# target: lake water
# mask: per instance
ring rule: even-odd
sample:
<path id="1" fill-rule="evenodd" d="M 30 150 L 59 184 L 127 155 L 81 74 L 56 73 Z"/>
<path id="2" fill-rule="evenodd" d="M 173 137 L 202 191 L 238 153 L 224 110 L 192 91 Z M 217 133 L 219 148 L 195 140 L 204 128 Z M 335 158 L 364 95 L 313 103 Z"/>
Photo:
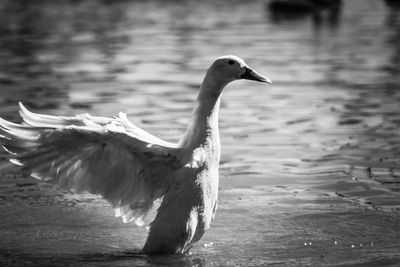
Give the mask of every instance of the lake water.
<path id="1" fill-rule="evenodd" d="M 153 257 L 138 254 L 146 235 L 145 229 L 123 224 L 112 216 L 112 210 L 101 200 L 90 195 L 76 196 L 28 178 L 26 173 L 9 169 L 4 159 L 0 166 L 1 228 L 0 263 L 25 266 L 31 264 L 113 266 L 182 265 L 186 266 L 325 265 L 363 266 L 367 264 L 394 266 L 400 262 L 400 11 L 386 6 L 382 0 L 348 0 L 331 12 L 293 16 L 275 13 L 268 8 L 268 1 L 100 1 L 26 1 L 4 0 L 0 5 L 0 117 L 17 121 L 17 101 L 21 100 L 35 112 L 68 115 L 79 113 L 113 116 L 122 110 L 137 125 L 162 138 L 175 142 L 185 130 L 197 91 L 207 68 L 217 56 L 234 54 L 244 58 L 249 65 L 272 80 L 272 86 L 246 81 L 233 82 L 224 91 L 220 115 L 220 127 L 222 150 L 219 210 L 211 228 L 190 255 Z"/>

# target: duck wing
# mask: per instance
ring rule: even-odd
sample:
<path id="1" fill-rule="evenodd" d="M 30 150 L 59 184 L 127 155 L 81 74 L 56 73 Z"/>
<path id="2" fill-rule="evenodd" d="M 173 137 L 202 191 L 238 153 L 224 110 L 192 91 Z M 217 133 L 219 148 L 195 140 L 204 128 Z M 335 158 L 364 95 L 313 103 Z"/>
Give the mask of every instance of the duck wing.
<path id="1" fill-rule="evenodd" d="M 128 121 L 125 115 L 121 114 L 117 118 L 95 117 L 86 114 L 73 117 L 64 117 L 36 114 L 29 111 L 20 103 L 20 113 L 26 124 L 16 124 L 0 118 L 0 142 L 5 150 L 11 154 L 10 161 L 16 164 L 24 166 L 31 170 L 31 175 L 36 178 L 57 183 L 62 187 L 78 193 L 87 191 L 93 194 L 99 194 L 109 202 L 116 210 L 116 216 L 121 216 L 124 222 L 133 221 L 138 225 L 143 225 L 143 219 L 151 208 L 155 200 L 161 198 L 169 188 L 171 174 L 182 166 L 179 158 L 180 150 L 176 145 L 162 140 L 144 131 Z"/>

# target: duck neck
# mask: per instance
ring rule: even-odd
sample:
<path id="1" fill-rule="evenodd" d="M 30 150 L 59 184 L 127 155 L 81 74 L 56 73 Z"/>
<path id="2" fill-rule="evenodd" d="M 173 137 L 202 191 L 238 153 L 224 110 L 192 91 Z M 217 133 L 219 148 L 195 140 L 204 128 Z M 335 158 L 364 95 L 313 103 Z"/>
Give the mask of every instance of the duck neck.
<path id="1" fill-rule="evenodd" d="M 218 119 L 221 93 L 226 84 L 215 79 L 211 79 L 208 74 L 207 74 L 200 88 L 193 113 L 186 132 L 179 143 L 181 147 L 185 147 L 190 149 L 194 149 L 200 146 L 211 145 L 216 148 L 219 154 L 219 138 Z"/>

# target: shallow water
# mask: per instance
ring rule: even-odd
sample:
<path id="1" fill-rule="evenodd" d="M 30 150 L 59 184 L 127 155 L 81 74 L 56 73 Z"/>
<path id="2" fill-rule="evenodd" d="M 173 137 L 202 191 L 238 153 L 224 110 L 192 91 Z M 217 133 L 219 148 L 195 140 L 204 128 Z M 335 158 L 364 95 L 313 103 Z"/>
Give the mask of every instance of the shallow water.
<path id="1" fill-rule="evenodd" d="M 229 85 L 224 92 L 220 116 L 222 154 L 219 210 L 211 229 L 189 256 L 177 257 L 153 257 L 137 254 L 145 239 L 146 230 L 119 223 L 106 203 L 92 196 L 77 197 L 27 178 L 27 174 L 8 170 L 5 161 L 0 162 L 1 220 L 0 262 L 19 265 L 32 264 L 116 266 L 176 265 L 205 266 L 234 265 L 348 265 L 361 266 L 367 264 L 394 265 L 400 261 L 400 137 L 399 133 L 400 117 L 400 11 L 387 8 L 382 1 L 348 0 L 332 14 L 289 16 L 271 15 L 266 1 L 201 1 L 87 1 L 37 1 L 33 3 L 11 0 L 0 3 L 0 116 L 18 122 L 16 101 L 21 100 L 34 111 L 55 114 L 87 113 L 112 116 L 123 110 L 135 124 L 169 141 L 176 141 L 185 129 L 199 85 L 206 69 L 213 59 L 224 54 L 237 54 L 256 70 L 272 79 L 272 86 L 241 80 Z"/>

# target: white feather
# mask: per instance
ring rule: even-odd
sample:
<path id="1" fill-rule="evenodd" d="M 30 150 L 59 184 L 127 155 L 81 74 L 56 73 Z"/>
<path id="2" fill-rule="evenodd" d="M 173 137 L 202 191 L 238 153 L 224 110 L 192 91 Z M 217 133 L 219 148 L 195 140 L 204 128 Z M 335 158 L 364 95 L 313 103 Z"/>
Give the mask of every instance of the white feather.
<path id="1" fill-rule="evenodd" d="M 73 117 L 63 117 L 37 114 L 30 111 L 20 103 L 20 113 L 27 125 L 16 124 L 0 119 L 0 126 L 1 142 L 6 150 L 12 152 L 13 158 L 9 160 L 16 165 L 23 165 L 32 170 L 32 176 L 39 179 L 48 180 L 52 179 L 58 182 L 62 187 L 78 192 L 86 191 L 103 196 L 115 209 L 124 209 L 120 216 L 124 222 L 134 221 L 137 225 L 143 225 L 143 220 L 153 201 L 163 196 L 169 186 L 168 175 L 174 166 L 181 165 L 178 163 L 170 165 L 171 161 L 179 161 L 175 155 L 179 149 L 174 145 L 161 147 L 160 143 L 169 144 L 165 142 L 159 142 L 149 143 L 146 139 L 154 141 L 158 140 L 127 121 L 126 115 L 120 114 L 119 118 L 92 117 L 88 115 L 81 115 Z M 151 203 L 145 207 L 137 203 Z M 136 169 L 142 170 L 139 174 Z"/>

